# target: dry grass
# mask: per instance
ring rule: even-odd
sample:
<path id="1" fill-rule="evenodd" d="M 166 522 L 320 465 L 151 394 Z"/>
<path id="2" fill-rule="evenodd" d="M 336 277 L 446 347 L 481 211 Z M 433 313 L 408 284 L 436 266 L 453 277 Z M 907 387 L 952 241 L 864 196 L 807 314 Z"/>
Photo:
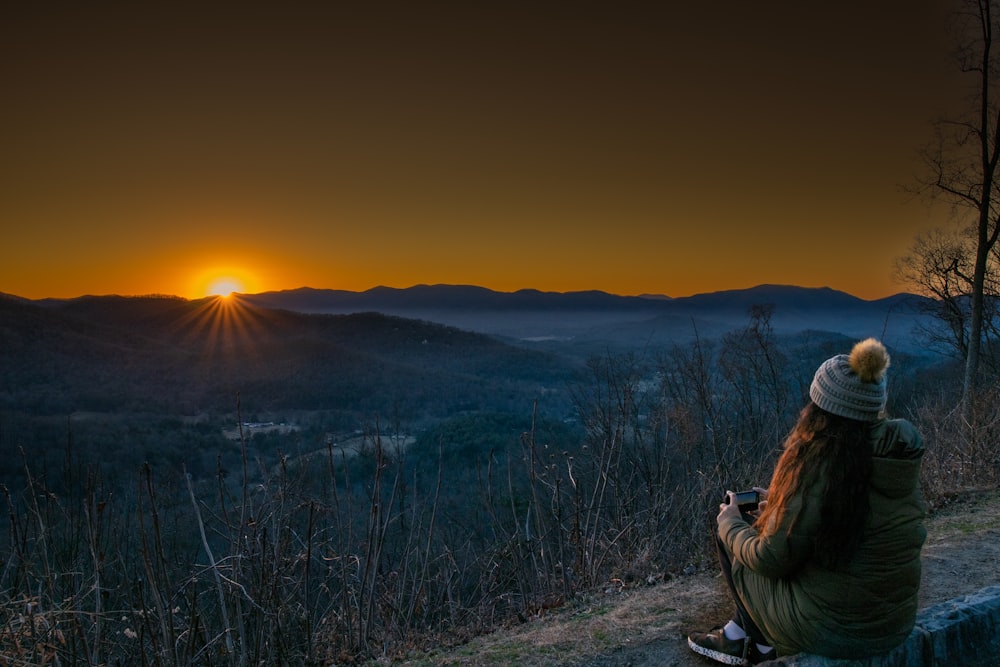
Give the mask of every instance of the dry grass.
<path id="1" fill-rule="evenodd" d="M 690 628 L 715 621 L 728 611 L 729 605 L 718 577 L 713 573 L 704 572 L 681 577 L 653 586 L 645 586 L 629 590 L 614 586 L 584 595 L 561 608 L 544 612 L 522 623 L 475 639 L 461 646 L 424 653 L 394 660 L 375 661 L 369 664 L 389 663 L 414 667 L 428 665 L 539 667 L 581 659 L 625 646 L 643 643 L 659 638 L 685 634 Z"/>
<path id="2" fill-rule="evenodd" d="M 949 496 L 931 514 L 928 520 L 928 545 L 950 541 L 964 537 L 977 535 L 989 530 L 993 530 L 1000 526 L 1000 490 L 987 488 L 971 490 Z"/>

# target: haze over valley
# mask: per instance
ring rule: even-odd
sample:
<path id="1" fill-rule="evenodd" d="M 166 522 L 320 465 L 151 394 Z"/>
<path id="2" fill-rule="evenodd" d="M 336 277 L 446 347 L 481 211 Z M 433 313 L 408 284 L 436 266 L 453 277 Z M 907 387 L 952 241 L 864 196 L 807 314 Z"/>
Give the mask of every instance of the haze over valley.
<path id="1" fill-rule="evenodd" d="M 912 352 L 925 346 L 915 338 L 915 328 L 926 322 L 926 299 L 908 293 L 875 300 L 865 300 L 828 288 L 816 289 L 774 285 L 672 298 L 658 295 L 619 296 L 597 291 L 562 293 L 522 290 L 510 293 L 457 285 L 423 285 L 402 289 L 380 287 L 362 292 L 302 289 L 246 295 L 245 299 L 254 304 L 309 313 L 347 313 L 372 311 L 440 323 L 525 343 L 553 343 L 545 347 L 555 352 L 575 354 L 585 351 L 647 349 L 687 342 L 697 336 L 713 339 L 746 324 L 751 305 L 774 306 L 770 322 L 777 334 L 793 334 L 805 331 L 839 333 L 849 337 L 881 336 L 889 344 Z"/>

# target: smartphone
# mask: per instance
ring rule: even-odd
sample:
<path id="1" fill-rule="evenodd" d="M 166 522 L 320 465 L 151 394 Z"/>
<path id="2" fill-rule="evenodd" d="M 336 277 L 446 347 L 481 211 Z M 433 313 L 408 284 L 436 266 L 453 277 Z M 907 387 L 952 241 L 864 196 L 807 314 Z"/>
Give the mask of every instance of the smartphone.
<path id="1" fill-rule="evenodd" d="M 735 494 L 737 506 L 738 505 L 742 511 L 754 511 L 758 509 L 760 501 L 760 496 L 758 492 L 754 490 L 747 491 L 738 492 Z M 727 494 L 725 501 L 727 504 L 729 501 L 729 497 Z"/>

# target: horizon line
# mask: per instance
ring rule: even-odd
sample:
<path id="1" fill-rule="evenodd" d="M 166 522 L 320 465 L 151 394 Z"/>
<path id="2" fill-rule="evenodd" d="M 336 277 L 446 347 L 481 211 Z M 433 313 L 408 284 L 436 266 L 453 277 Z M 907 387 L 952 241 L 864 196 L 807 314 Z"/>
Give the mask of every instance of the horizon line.
<path id="1" fill-rule="evenodd" d="M 306 285 L 290 288 L 271 289 L 252 292 L 232 292 L 233 296 L 249 297 L 270 294 L 288 293 L 306 290 L 320 292 L 338 292 L 354 294 L 363 294 L 380 289 L 404 291 L 420 288 L 465 288 L 478 289 L 497 294 L 513 295 L 524 292 L 536 292 L 544 294 L 567 295 L 592 293 L 603 294 L 620 298 L 633 298 L 655 300 L 676 300 L 714 294 L 735 293 L 770 288 L 789 288 L 793 289 L 838 292 L 867 302 L 878 301 L 900 295 L 916 294 L 903 290 L 875 298 L 864 298 L 850 292 L 826 285 L 818 286 L 807 286 L 784 283 L 760 283 L 749 287 L 721 289 L 674 296 L 665 293 L 645 292 L 634 294 L 623 294 L 597 288 L 560 291 L 529 287 L 524 287 L 513 290 L 503 290 L 467 283 L 415 283 L 405 287 L 398 287 L 380 284 L 361 290 L 327 287 L 323 288 Z M 40 301 L 66 301 L 89 298 L 152 298 L 175 299 L 191 302 L 207 299 L 218 298 L 218 294 L 192 297 L 159 292 L 127 294 L 115 292 L 105 293 L 85 293 L 74 296 L 49 296 L 33 298 L 8 292 L 0 291 L 0 296 L 33 302 Z"/>

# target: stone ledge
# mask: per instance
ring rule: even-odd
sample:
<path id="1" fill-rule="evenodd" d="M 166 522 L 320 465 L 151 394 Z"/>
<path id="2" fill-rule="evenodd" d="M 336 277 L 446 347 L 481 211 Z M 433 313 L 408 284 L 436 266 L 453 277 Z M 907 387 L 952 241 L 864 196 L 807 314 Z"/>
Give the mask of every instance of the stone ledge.
<path id="1" fill-rule="evenodd" d="M 914 630 L 905 642 L 891 652 L 862 660 L 841 660 L 806 654 L 800 654 L 760 663 L 770 667 L 829 667 L 833 666 L 872 667 L 920 667 L 936 665 L 977 665 L 1000 664 L 995 656 L 1000 652 L 1000 586 L 990 586 L 970 595 L 957 598 L 925 608 L 918 613 Z"/>

